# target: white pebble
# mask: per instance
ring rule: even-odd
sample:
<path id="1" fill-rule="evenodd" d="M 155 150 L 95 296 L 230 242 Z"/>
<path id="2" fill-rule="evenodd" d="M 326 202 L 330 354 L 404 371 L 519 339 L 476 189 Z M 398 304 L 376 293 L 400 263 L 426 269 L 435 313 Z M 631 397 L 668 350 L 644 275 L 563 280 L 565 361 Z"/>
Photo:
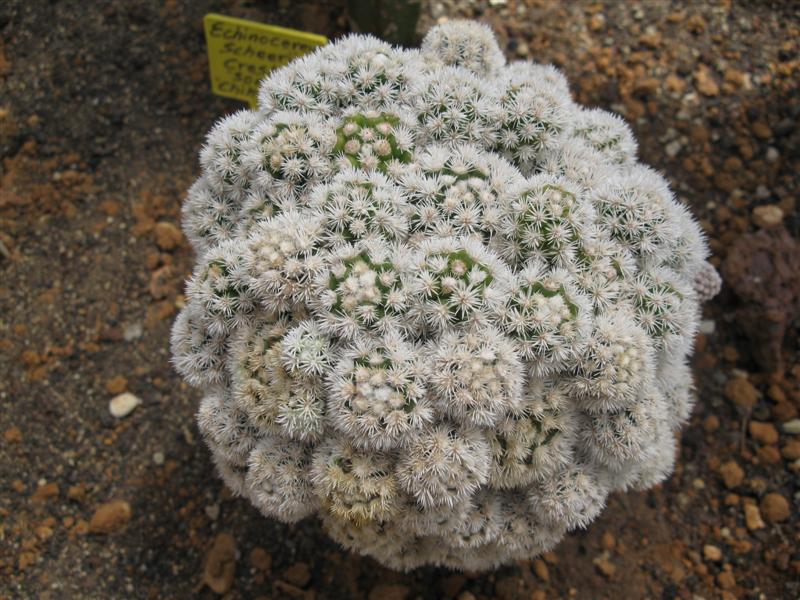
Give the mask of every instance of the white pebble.
<path id="1" fill-rule="evenodd" d="M 780 157 L 780 153 L 777 149 L 773 147 L 768 147 L 766 154 L 766 161 L 769 163 L 773 163 L 777 162 Z"/>
<path id="2" fill-rule="evenodd" d="M 143 330 L 142 324 L 140 322 L 136 322 L 126 326 L 123 332 L 123 337 L 125 341 L 131 341 L 139 338 L 142 336 Z"/>
<path id="3" fill-rule="evenodd" d="M 136 396 L 128 392 L 113 397 L 109 403 L 109 410 L 112 415 L 117 418 L 123 418 L 132 412 L 142 401 Z"/>
<path id="4" fill-rule="evenodd" d="M 706 319 L 701 321 L 700 326 L 700 332 L 706 335 L 714 334 L 715 328 L 715 320 Z"/>
<path id="5" fill-rule="evenodd" d="M 682 143 L 678 140 L 674 140 L 665 146 L 665 152 L 669 158 L 674 158 L 680 152 L 682 148 Z"/>
<path id="6" fill-rule="evenodd" d="M 152 458 L 153 462 L 157 465 L 163 465 L 165 461 L 165 457 L 163 453 L 161 452 L 155 452 L 152 456 Z"/>
<path id="7" fill-rule="evenodd" d="M 786 433 L 791 434 L 800 434 L 800 419 L 793 419 L 783 424 L 783 429 Z"/>

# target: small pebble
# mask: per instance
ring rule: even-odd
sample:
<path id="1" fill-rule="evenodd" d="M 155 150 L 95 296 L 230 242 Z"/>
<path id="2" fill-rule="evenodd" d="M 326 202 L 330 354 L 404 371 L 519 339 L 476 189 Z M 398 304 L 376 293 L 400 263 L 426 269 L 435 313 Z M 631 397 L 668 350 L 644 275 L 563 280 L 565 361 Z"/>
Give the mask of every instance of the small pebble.
<path id="1" fill-rule="evenodd" d="M 47 483 L 40 480 L 38 483 L 38 487 L 32 497 L 33 501 L 43 501 L 58 497 L 60 491 L 58 485 L 54 482 Z"/>
<path id="2" fill-rule="evenodd" d="M 712 433 L 718 430 L 720 425 L 719 418 L 715 415 L 710 415 L 704 419 L 703 424 L 703 429 L 708 433 Z"/>
<path id="3" fill-rule="evenodd" d="M 154 233 L 156 245 L 163 250 L 169 251 L 174 249 L 182 243 L 183 236 L 179 228 L 172 223 L 163 221 L 156 224 L 154 228 Z"/>
<path id="4" fill-rule="evenodd" d="M 232 535 L 226 532 L 220 532 L 215 538 L 207 554 L 203 574 L 203 582 L 214 592 L 221 595 L 227 593 L 234 583 L 237 550 L 235 541 Z"/>
<path id="5" fill-rule="evenodd" d="M 141 404 L 141 400 L 136 396 L 129 392 L 126 392 L 113 397 L 109 404 L 109 410 L 112 415 L 117 418 L 123 418 L 130 414 L 137 406 Z"/>
<path id="6" fill-rule="evenodd" d="M 127 379 L 123 376 L 117 376 L 112 378 L 107 381 L 105 386 L 108 393 L 116 395 L 121 394 L 126 390 L 128 383 Z"/>
<path id="7" fill-rule="evenodd" d="M 780 157 L 779 151 L 774 147 L 768 147 L 766 154 L 766 161 L 769 163 L 773 163 L 777 162 Z"/>
<path id="8" fill-rule="evenodd" d="M 614 549 L 616 544 L 616 540 L 612 533 L 607 531 L 603 533 L 601 540 L 601 544 L 604 550 L 610 551 Z"/>
<path id="9" fill-rule="evenodd" d="M 717 547 L 713 545 L 705 545 L 703 549 L 703 555 L 706 560 L 713 561 L 720 561 L 722 558 L 722 554 L 721 550 Z"/>
<path id="10" fill-rule="evenodd" d="M 737 406 L 748 408 L 752 408 L 757 402 L 760 395 L 758 391 L 746 377 L 741 376 L 737 376 L 732 378 L 726 383 L 724 392 L 726 397 Z"/>
<path id="11" fill-rule="evenodd" d="M 753 503 L 749 503 L 744 505 L 745 520 L 748 529 L 753 530 L 763 529 L 766 526 L 761 516 L 760 511 L 757 505 Z"/>
<path id="12" fill-rule="evenodd" d="M 123 528 L 131 520 L 132 511 L 129 503 L 123 500 L 115 500 L 99 506 L 93 515 L 89 524 L 89 530 L 92 533 L 105 534 L 113 533 Z"/>
<path id="13" fill-rule="evenodd" d="M 720 587 L 724 590 L 728 590 L 734 588 L 736 585 L 736 581 L 734 576 L 731 572 L 727 571 L 723 571 L 717 575 L 717 582 Z"/>
<path id="14" fill-rule="evenodd" d="M 21 443 L 23 439 L 23 434 L 19 427 L 14 426 L 10 428 L 4 432 L 4 440 L 9 444 L 14 444 Z"/>
<path id="15" fill-rule="evenodd" d="M 142 336 L 143 332 L 143 328 L 142 323 L 136 322 L 128 325 L 124 328 L 123 333 L 123 339 L 126 341 L 132 341 L 138 339 Z"/>
<path id="16" fill-rule="evenodd" d="M 679 154 L 682 148 L 682 143 L 678 140 L 674 140 L 665 146 L 665 152 L 669 158 L 673 158 Z"/>
<path id="17" fill-rule="evenodd" d="M 547 565 L 540 559 L 536 559 L 533 563 L 533 569 L 537 577 L 542 581 L 546 583 L 550 581 L 549 575 L 549 571 Z"/>
<path id="18" fill-rule="evenodd" d="M 605 551 L 594 559 L 593 562 L 599 572 L 607 578 L 611 578 L 616 572 L 616 566 L 609 560 L 609 552 Z"/>
<path id="19" fill-rule="evenodd" d="M 284 573 L 285 579 L 290 583 L 298 587 L 303 588 L 311 581 L 311 572 L 308 564 L 301 562 L 297 562 L 290 566 Z"/>
<path id="20" fill-rule="evenodd" d="M 767 123 L 762 121 L 758 121 L 752 124 L 752 130 L 756 137 L 763 139 L 767 139 L 772 136 L 772 132 Z"/>
<path id="21" fill-rule="evenodd" d="M 800 419 L 794 419 L 785 423 L 784 423 L 782 427 L 785 433 L 795 435 L 800 434 Z"/>
<path id="22" fill-rule="evenodd" d="M 795 460 L 800 459 L 800 441 L 791 440 L 781 448 L 781 452 L 783 457 L 788 460 Z"/>
<path id="23" fill-rule="evenodd" d="M 780 493 L 773 492 L 766 495 L 761 502 L 761 512 L 768 521 L 775 523 L 782 522 L 788 519 L 791 513 L 789 502 Z"/>
<path id="24" fill-rule="evenodd" d="M 272 564 L 272 556 L 264 549 L 260 547 L 255 547 L 251 552 L 250 557 L 250 561 L 255 568 L 261 571 L 270 571 Z"/>
<path id="25" fill-rule="evenodd" d="M 217 503 L 212 505 L 209 505 L 204 508 L 205 515 L 212 521 L 216 521 L 220 514 L 220 507 Z"/>
<path id="26" fill-rule="evenodd" d="M 743 470 L 736 462 L 731 460 L 723 464 L 719 469 L 720 474 L 727 489 L 732 489 L 742 484 L 745 474 Z"/>
<path id="27" fill-rule="evenodd" d="M 751 421 L 749 427 L 751 437 L 762 444 L 771 445 L 778 442 L 779 436 L 775 427 L 770 423 Z"/>
<path id="28" fill-rule="evenodd" d="M 152 459 L 155 464 L 159 466 L 164 464 L 165 460 L 165 455 L 161 452 L 156 452 L 152 455 Z"/>
<path id="29" fill-rule="evenodd" d="M 752 212 L 753 221 L 758 227 L 765 228 L 770 228 L 781 224 L 784 218 L 784 211 L 777 205 L 774 204 L 770 205 L 763 205 L 755 207 Z M 770 196 L 769 195 L 768 191 L 766 197 Z"/>
<path id="30" fill-rule="evenodd" d="M 709 335 L 714 333 L 716 326 L 715 321 L 710 319 L 703 319 L 700 324 L 700 332 L 706 335 Z"/>

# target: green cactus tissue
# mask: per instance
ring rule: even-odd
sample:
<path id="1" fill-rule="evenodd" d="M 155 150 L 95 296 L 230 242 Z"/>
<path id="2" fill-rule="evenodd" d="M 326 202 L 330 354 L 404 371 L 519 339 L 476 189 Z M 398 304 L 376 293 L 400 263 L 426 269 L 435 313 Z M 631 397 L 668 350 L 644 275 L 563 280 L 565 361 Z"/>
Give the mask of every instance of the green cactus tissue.
<path id="1" fill-rule="evenodd" d="M 432 28 L 419 50 L 398 49 L 369 36 L 346 37 L 276 71 L 261 83 L 258 107 L 223 118 L 210 132 L 200 157 L 202 175 L 189 191 L 183 210 L 184 228 L 197 253 L 197 264 L 172 333 L 173 362 L 188 382 L 205 393 L 197 418 L 221 476 L 234 492 L 246 497 L 265 515 L 288 523 L 317 514 L 329 534 L 342 545 L 399 570 L 430 563 L 475 571 L 546 552 L 571 530 L 589 525 L 614 490 L 645 489 L 665 479 L 674 468 L 676 431 L 690 414 L 694 391 L 688 361 L 703 301 L 716 294 L 720 283 L 698 225 L 657 172 L 637 162 L 635 141 L 624 121 L 609 113 L 575 105 L 564 77 L 556 68 L 525 62 L 507 64 L 489 28 L 473 22 L 452 22 Z"/>

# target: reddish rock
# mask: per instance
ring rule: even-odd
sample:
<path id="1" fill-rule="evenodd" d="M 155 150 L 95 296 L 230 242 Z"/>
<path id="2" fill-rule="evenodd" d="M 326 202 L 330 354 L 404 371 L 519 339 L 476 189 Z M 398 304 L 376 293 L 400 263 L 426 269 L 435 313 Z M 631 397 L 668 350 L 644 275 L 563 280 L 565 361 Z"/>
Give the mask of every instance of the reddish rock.
<path id="1" fill-rule="evenodd" d="M 149 290 L 152 297 L 157 300 L 165 298 L 177 292 L 177 282 L 175 281 L 173 268 L 169 265 L 165 265 L 154 271 L 151 275 L 149 286 Z"/>
<path id="2" fill-rule="evenodd" d="M 747 528 L 752 531 L 762 529 L 766 526 L 761 516 L 759 508 L 756 504 L 749 500 L 744 506 L 745 521 Z"/>
<path id="3" fill-rule="evenodd" d="M 106 391 L 110 394 L 117 395 L 123 393 L 127 388 L 127 379 L 123 376 L 119 375 L 107 380 L 105 385 Z"/>
<path id="4" fill-rule="evenodd" d="M 761 463 L 768 465 L 773 465 L 781 462 L 781 454 L 776 446 L 769 445 L 760 447 L 757 452 L 757 456 Z"/>
<path id="5" fill-rule="evenodd" d="M 761 444 L 770 445 L 778 443 L 779 435 L 777 429 L 770 423 L 765 423 L 753 421 L 749 425 L 749 431 L 752 438 Z"/>
<path id="6" fill-rule="evenodd" d="M 763 121 L 757 121 L 752 124 L 752 131 L 757 138 L 764 140 L 768 139 L 772 136 L 772 132 L 769 126 Z"/>
<path id="7" fill-rule="evenodd" d="M 687 30 L 694 34 L 699 34 L 704 32 L 707 26 L 706 22 L 701 14 L 693 14 L 686 22 L 686 26 Z"/>
<path id="8" fill-rule="evenodd" d="M 784 458 L 788 460 L 796 460 L 800 458 L 800 441 L 792 440 L 782 447 L 781 453 Z"/>
<path id="9" fill-rule="evenodd" d="M 723 571 L 717 575 L 717 582 L 720 588 L 724 590 L 729 590 L 736 587 L 736 580 L 734 576 L 731 572 L 727 571 Z"/>
<path id="10" fill-rule="evenodd" d="M 694 74 L 696 86 L 700 93 L 706 96 L 716 96 L 719 92 L 719 87 L 709 69 L 704 65 L 700 65 Z"/>
<path id="11" fill-rule="evenodd" d="M 308 564 L 301 562 L 297 562 L 290 566 L 284 573 L 284 577 L 289 583 L 298 587 L 303 588 L 311 581 L 311 572 Z"/>
<path id="12" fill-rule="evenodd" d="M 721 560 L 723 555 L 721 550 L 717 547 L 713 545 L 705 545 L 703 549 L 703 556 L 705 560 L 712 561 L 716 562 Z"/>
<path id="13" fill-rule="evenodd" d="M 703 424 L 703 429 L 708 433 L 712 433 L 718 430 L 720 425 L 719 418 L 715 415 L 710 415 L 704 419 Z"/>
<path id="14" fill-rule="evenodd" d="M 754 406 L 758 400 L 759 396 L 759 392 L 750 382 L 747 378 L 739 376 L 729 379 L 725 387 L 725 396 L 736 405 L 741 407 L 750 408 Z"/>
<path id="15" fill-rule="evenodd" d="M 31 498 L 35 501 L 45 501 L 57 497 L 59 494 L 59 488 L 57 484 L 52 482 L 39 486 Z"/>
<path id="16" fill-rule="evenodd" d="M 593 562 L 600 573 L 610 579 L 616 573 L 616 566 L 609 560 L 609 553 L 606 551 L 594 559 Z"/>
<path id="17" fill-rule="evenodd" d="M 533 560 L 533 570 L 537 577 L 542 581 L 546 583 L 549 582 L 550 579 L 548 567 L 544 561 L 540 559 Z"/>
<path id="18" fill-rule="evenodd" d="M 126 526 L 132 515 L 132 511 L 129 503 L 123 500 L 114 500 L 98 506 L 89 523 L 89 532 L 99 534 L 109 534 L 117 532 Z"/>
<path id="19" fill-rule="evenodd" d="M 22 442 L 23 439 L 22 430 L 18 427 L 15 426 L 10 428 L 5 431 L 3 436 L 6 443 L 11 444 L 17 444 Z"/>
<path id="20" fill-rule="evenodd" d="M 760 504 L 760 509 L 762 514 L 769 522 L 776 523 L 782 522 L 788 519 L 791 513 L 789 503 L 784 496 L 776 492 L 773 492 L 766 495 L 762 500 Z"/>
<path id="21" fill-rule="evenodd" d="M 250 561 L 253 566 L 260 571 L 270 571 L 272 564 L 272 556 L 264 549 L 260 547 L 255 547 L 250 554 Z"/>
<path id="22" fill-rule="evenodd" d="M 69 488 L 67 492 L 67 497 L 71 500 L 78 502 L 83 502 L 86 498 L 87 492 L 85 484 L 77 484 Z"/>
<path id="23" fill-rule="evenodd" d="M 601 540 L 601 544 L 604 550 L 610 551 L 615 549 L 616 544 L 616 540 L 613 534 L 607 531 L 603 533 Z"/>
<path id="24" fill-rule="evenodd" d="M 181 245 L 183 240 L 183 236 L 179 228 L 170 222 L 162 221 L 156 224 L 153 231 L 156 245 L 161 249 L 167 251 L 173 250 Z"/>
<path id="25" fill-rule="evenodd" d="M 236 559 L 236 546 L 234 538 L 230 533 L 222 532 L 215 537 L 212 545 L 207 554 L 203 574 L 203 582 L 213 591 L 218 594 L 225 594 L 230 590 L 234 582 Z"/>
<path id="26" fill-rule="evenodd" d="M 737 487 L 743 482 L 745 474 L 741 467 L 734 461 L 728 461 L 719 468 L 719 472 L 726 487 L 730 489 Z"/>
<path id="27" fill-rule="evenodd" d="M 787 401 L 781 402 L 774 405 L 771 410 L 774 419 L 780 422 L 787 422 L 797 417 L 798 413 L 797 408 L 791 403 Z"/>

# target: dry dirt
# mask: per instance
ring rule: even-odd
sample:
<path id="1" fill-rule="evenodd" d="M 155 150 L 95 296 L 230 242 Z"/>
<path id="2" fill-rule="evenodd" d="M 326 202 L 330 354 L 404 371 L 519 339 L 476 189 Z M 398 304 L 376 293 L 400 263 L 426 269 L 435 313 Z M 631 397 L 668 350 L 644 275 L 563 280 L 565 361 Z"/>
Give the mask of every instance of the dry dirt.
<path id="1" fill-rule="evenodd" d="M 540 559 L 477 575 L 428 568 L 401 575 L 339 549 L 311 519 L 289 527 L 262 518 L 246 501 L 230 497 L 215 474 L 193 420 L 199 394 L 183 385 L 169 364 L 168 334 L 193 257 L 177 229 L 181 198 L 197 173 L 197 152 L 212 121 L 240 105 L 210 96 L 201 17 L 210 10 L 336 36 L 349 28 L 338 2 L 81 1 L 7 0 L 0 5 L 0 516 L 0 598 L 336 598 L 403 599 L 686 598 L 797 598 L 800 594 L 800 467 L 797 256 L 799 147 L 800 11 L 797 3 L 553 2 L 548 1 L 434 2 L 425 6 L 428 21 L 455 14 L 484 19 L 496 29 L 509 56 L 555 63 L 567 73 L 578 101 L 619 111 L 633 125 L 644 161 L 667 173 L 678 195 L 692 206 L 710 238 L 716 264 L 722 266 L 733 247 L 737 259 L 724 267 L 724 291 L 707 307 L 694 361 L 699 401 L 682 439 L 678 470 L 670 480 L 650 492 L 614 495 L 599 520 Z M 128 390 L 143 400 L 130 415 L 117 420 L 109 413 L 109 399 Z"/>

